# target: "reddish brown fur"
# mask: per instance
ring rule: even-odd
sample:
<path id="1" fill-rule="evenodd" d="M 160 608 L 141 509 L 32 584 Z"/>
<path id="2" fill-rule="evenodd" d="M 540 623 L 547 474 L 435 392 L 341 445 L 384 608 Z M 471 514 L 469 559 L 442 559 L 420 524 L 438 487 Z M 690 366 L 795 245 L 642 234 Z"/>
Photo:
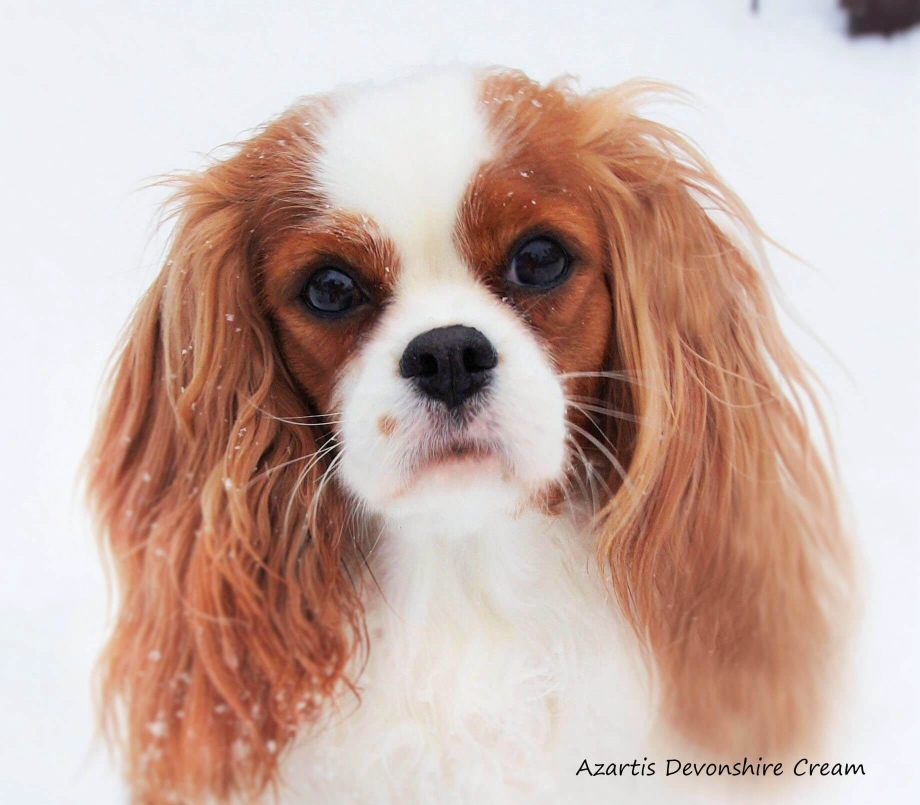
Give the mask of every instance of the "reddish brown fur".
<path id="1" fill-rule="evenodd" d="M 458 224 L 458 245 L 479 278 L 519 310 L 563 373 L 594 373 L 565 380 L 572 399 L 622 413 L 616 419 L 584 407 L 573 414 L 582 450 L 598 459 L 608 449 L 627 472 L 625 482 L 612 466 L 597 535 L 598 556 L 622 608 L 648 652 L 668 723 L 703 747 L 754 754 L 790 749 L 817 728 L 848 587 L 848 560 L 831 479 L 809 438 L 803 410 L 813 400 L 805 374 L 778 328 L 757 254 L 715 226 L 702 207 L 719 209 L 738 236 L 756 245 L 761 235 L 746 210 L 701 157 L 671 130 L 637 116 L 636 105 L 650 88 L 637 83 L 581 97 L 562 84 L 541 88 L 517 73 L 495 73 L 482 87 L 493 129 L 510 147 L 473 182 Z M 314 144 L 301 120 L 325 107 L 323 99 L 284 115 L 225 161 L 183 182 L 178 198 L 179 218 L 169 261 L 137 310 L 120 353 L 92 452 L 90 495 L 120 583 L 118 619 L 100 665 L 103 712 L 119 738 L 136 803 L 253 797 L 277 779 L 277 754 L 342 683 L 348 660 L 363 644 L 362 612 L 347 573 L 348 508 L 335 483 L 322 484 L 332 452 L 307 460 L 327 443 L 333 382 L 370 330 L 398 267 L 392 248 L 360 223 L 329 211 L 307 182 Z M 515 293 L 498 282 L 509 246 L 528 228 L 552 229 L 571 247 L 578 260 L 569 282 L 544 297 Z M 351 264 L 379 302 L 359 315 L 336 323 L 310 321 L 297 309 L 297 291 L 311 265 L 332 255 Z M 249 754 L 235 755 L 238 738 Z"/>
<path id="2" fill-rule="evenodd" d="M 566 94 L 553 87 L 544 88 L 518 74 L 497 74 L 485 82 L 481 91 L 493 135 L 503 144 L 503 154 L 482 169 L 468 191 L 458 226 L 458 241 L 466 259 L 482 281 L 516 308 L 544 345 L 557 370 L 564 375 L 568 399 L 573 403 L 568 416 L 574 426 L 588 430 L 588 437 L 576 433 L 577 440 L 589 455 L 597 451 L 592 440 L 609 438 L 604 429 L 598 430 L 585 413 L 609 402 L 601 398 L 606 383 L 596 370 L 620 368 L 610 336 L 613 330 L 613 291 L 608 270 L 610 248 L 595 209 L 596 199 L 590 187 L 591 177 L 581 162 L 578 108 Z M 575 258 L 568 281 L 549 292 L 538 292 L 506 283 L 503 277 L 513 245 L 528 233 L 553 234 Z M 619 420 L 621 427 L 629 429 L 628 420 Z"/>
<path id="3" fill-rule="evenodd" d="M 594 214 L 604 250 L 592 244 L 580 268 L 594 278 L 570 282 L 535 305 L 533 319 L 565 372 L 590 367 L 599 354 L 595 338 L 606 332 L 605 369 L 623 375 L 594 380 L 606 407 L 632 416 L 606 420 L 606 443 L 628 472 L 624 481 L 613 466 L 607 483 L 615 493 L 602 509 L 597 550 L 625 613 L 647 647 L 668 722 L 696 743 L 720 752 L 776 753 L 803 743 L 817 731 L 835 661 L 838 631 L 846 622 L 849 562 L 831 478 L 809 437 L 804 407 L 815 402 L 805 372 L 779 329 L 756 253 L 743 247 L 742 238 L 756 246 L 762 236 L 743 204 L 727 189 L 704 159 L 673 131 L 635 115 L 635 105 L 652 87 L 637 83 L 585 96 L 574 95 L 563 83 L 543 90 L 519 75 L 498 76 L 488 91 L 498 108 L 492 119 L 515 143 L 509 168 L 535 164 L 540 200 L 570 227 L 579 215 L 569 211 L 569 198 Z M 601 277 L 612 294 L 612 312 L 585 308 L 581 288 L 592 287 L 597 300 Z M 738 237 L 731 238 L 715 225 L 703 207 L 719 212 Z M 592 243 L 587 226 L 580 220 L 578 243 Z M 581 329 L 568 310 L 583 316 Z M 561 198 L 559 187 L 575 186 Z"/>
<path id="4" fill-rule="evenodd" d="M 199 801 L 205 796 L 255 795 L 275 778 L 277 755 L 301 724 L 315 717 L 319 703 L 333 694 L 362 636 L 361 606 L 343 569 L 341 546 L 347 513 L 334 484 L 319 499 L 314 495 L 329 461 L 307 462 L 328 436 L 328 429 L 304 426 L 297 418 L 316 411 L 316 404 L 292 378 L 276 342 L 266 306 L 262 268 L 269 251 L 281 249 L 282 239 L 320 213 L 323 205 L 304 188 L 304 157 L 314 149 L 298 120 L 304 111 L 280 119 L 228 160 L 182 182 L 177 199 L 179 215 L 169 260 L 135 313 L 114 370 L 108 404 L 94 441 L 88 488 L 119 581 L 118 619 L 100 664 L 102 706 L 108 728 L 119 737 L 135 802 Z M 339 359 L 351 345 L 340 337 L 333 340 Z"/>
<path id="5" fill-rule="evenodd" d="M 280 236 L 278 245 L 267 252 L 262 267 L 264 294 L 271 317 L 277 325 L 276 331 L 287 366 L 300 386 L 306 389 L 320 411 L 330 411 L 334 404 L 331 398 L 332 388 L 348 358 L 367 335 L 383 302 L 391 293 L 399 268 L 399 259 L 391 243 L 373 230 L 373 224 L 339 213 L 329 215 L 324 208 L 320 214 L 303 221 Z M 329 259 L 347 266 L 376 304 L 363 307 L 355 314 L 340 320 L 319 320 L 306 315 L 297 297 L 311 271 Z"/>

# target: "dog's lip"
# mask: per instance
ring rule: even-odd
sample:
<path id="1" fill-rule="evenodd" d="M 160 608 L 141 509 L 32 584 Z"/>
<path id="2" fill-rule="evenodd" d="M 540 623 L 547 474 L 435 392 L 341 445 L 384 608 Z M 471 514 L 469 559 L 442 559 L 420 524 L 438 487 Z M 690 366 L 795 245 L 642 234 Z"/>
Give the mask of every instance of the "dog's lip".
<path id="1" fill-rule="evenodd" d="M 494 441 L 464 433 L 444 439 L 434 440 L 421 447 L 408 465 L 404 477 L 405 481 L 411 485 L 422 476 L 431 472 L 474 467 L 497 463 L 502 464 L 503 451 Z"/>
<path id="2" fill-rule="evenodd" d="M 496 457 L 497 452 L 492 445 L 480 440 L 469 438 L 458 438 L 450 440 L 444 444 L 433 446 L 419 456 L 414 468 L 417 472 L 429 467 L 446 465 L 460 461 L 465 462 L 483 460 Z"/>
<path id="3" fill-rule="evenodd" d="M 393 498 L 398 500 L 426 478 L 439 477 L 444 481 L 462 483 L 464 478 L 469 479 L 490 467 L 504 474 L 500 451 L 485 443 L 471 440 L 459 440 L 431 449 L 421 454 L 406 473 Z"/>

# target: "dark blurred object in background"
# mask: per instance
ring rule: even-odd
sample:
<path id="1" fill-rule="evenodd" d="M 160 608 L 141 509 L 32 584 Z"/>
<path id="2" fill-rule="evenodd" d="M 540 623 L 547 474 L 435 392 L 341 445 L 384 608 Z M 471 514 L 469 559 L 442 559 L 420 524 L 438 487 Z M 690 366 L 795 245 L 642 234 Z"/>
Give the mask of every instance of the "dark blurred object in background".
<path id="1" fill-rule="evenodd" d="M 840 5 L 847 10 L 849 17 L 848 31 L 851 36 L 873 33 L 881 33 L 887 35 L 906 29 L 920 22 L 920 0 L 840 0 Z"/>

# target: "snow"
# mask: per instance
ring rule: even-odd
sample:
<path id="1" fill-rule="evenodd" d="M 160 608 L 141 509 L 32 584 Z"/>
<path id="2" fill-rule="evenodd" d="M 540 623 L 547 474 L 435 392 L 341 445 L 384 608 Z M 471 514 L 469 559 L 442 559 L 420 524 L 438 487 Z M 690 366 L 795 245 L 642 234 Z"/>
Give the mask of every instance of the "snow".
<path id="1" fill-rule="evenodd" d="M 571 72 L 592 88 L 639 75 L 665 79 L 688 89 L 699 101 L 695 108 L 668 107 L 655 112 L 695 138 L 748 204 L 767 231 L 811 267 L 774 250 L 776 275 L 801 327 L 790 322 L 791 336 L 827 386 L 839 456 L 863 559 L 866 607 L 849 694 L 840 697 L 840 726 L 824 760 L 865 763 L 867 777 L 790 784 L 790 802 L 917 802 L 920 789 L 914 766 L 920 742 L 917 683 L 920 678 L 918 507 L 920 292 L 917 275 L 920 246 L 920 30 L 891 39 L 848 40 L 835 0 L 766 0 L 757 16 L 745 0 L 586 0 L 581 3 L 470 0 L 461 7 L 438 0 L 383 4 L 212 4 L 188 1 L 180 4 L 3 3 L 0 68 L 5 113 L 0 135 L 0 206 L 4 227 L 0 316 L 3 375 L 0 502 L 7 519 L 0 583 L 0 801 L 22 805 L 106 805 L 127 801 L 105 752 L 94 745 L 89 673 L 107 624 L 108 594 L 74 479 L 86 443 L 103 367 L 127 314 L 154 274 L 164 235 L 152 226 L 163 191 L 142 188 L 155 174 L 202 165 L 204 152 L 243 134 L 299 96 L 349 82 L 396 75 L 417 65 L 455 61 L 516 65 L 540 80 Z"/>

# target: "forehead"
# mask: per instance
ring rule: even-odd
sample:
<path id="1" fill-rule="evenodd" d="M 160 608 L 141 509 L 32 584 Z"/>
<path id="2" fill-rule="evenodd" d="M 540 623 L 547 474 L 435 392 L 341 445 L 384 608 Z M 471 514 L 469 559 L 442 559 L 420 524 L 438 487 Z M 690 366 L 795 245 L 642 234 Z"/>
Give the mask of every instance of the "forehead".
<path id="1" fill-rule="evenodd" d="M 480 166 L 494 157 L 499 147 L 490 133 L 475 72 L 468 70 L 451 70 L 390 84 L 346 92 L 339 97 L 319 136 L 316 170 L 317 185 L 334 206 L 369 218 L 398 248 L 404 271 L 421 264 L 445 266 L 452 258 L 451 238 L 460 205 Z"/>

